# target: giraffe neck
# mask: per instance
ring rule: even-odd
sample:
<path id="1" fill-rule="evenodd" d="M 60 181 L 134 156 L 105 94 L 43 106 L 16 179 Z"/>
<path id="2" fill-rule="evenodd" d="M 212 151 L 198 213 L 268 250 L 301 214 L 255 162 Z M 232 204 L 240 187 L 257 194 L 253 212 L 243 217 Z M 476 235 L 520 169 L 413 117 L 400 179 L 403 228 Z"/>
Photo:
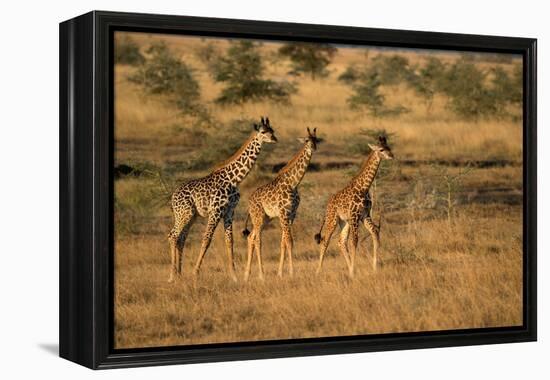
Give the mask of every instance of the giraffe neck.
<path id="1" fill-rule="evenodd" d="M 219 166 L 215 171 L 225 176 L 230 183 L 235 186 L 244 180 L 252 168 L 258 157 L 262 144 L 256 136 L 251 136 L 233 156 Z"/>
<path id="2" fill-rule="evenodd" d="M 279 183 L 283 183 L 291 186 L 291 188 L 298 186 L 304 176 L 312 157 L 313 150 L 310 142 L 306 142 L 301 150 L 281 169 L 277 178 Z"/>
<path id="3" fill-rule="evenodd" d="M 356 191 L 360 193 L 367 193 L 377 173 L 381 160 L 378 154 L 373 151 L 369 155 L 365 161 L 358 175 L 352 180 L 351 184 Z"/>

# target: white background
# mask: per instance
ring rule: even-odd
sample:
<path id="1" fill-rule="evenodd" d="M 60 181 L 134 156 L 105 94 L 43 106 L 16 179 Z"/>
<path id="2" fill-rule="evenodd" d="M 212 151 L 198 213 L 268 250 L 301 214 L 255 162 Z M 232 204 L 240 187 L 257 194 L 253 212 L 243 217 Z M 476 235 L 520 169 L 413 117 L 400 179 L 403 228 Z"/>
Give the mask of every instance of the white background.
<path id="1" fill-rule="evenodd" d="M 2 96 L 0 108 L 0 161 L 3 172 L 0 182 L 0 246 L 0 377 L 6 379 L 43 377 L 50 378 L 163 378 L 175 376 L 179 378 L 292 378 L 303 376 L 313 379 L 356 378 L 402 378 L 441 379 L 489 378 L 502 379 L 526 377 L 536 379 L 549 378 L 550 339 L 548 325 L 548 283 L 544 276 L 550 272 L 545 254 L 550 245 L 546 215 L 550 212 L 549 201 L 544 197 L 549 191 L 550 154 L 543 145 L 550 149 L 544 119 L 547 114 L 550 71 L 548 55 L 550 36 L 548 14 L 543 1 L 473 1 L 469 0 L 439 1 L 333 1 L 261 0 L 247 2 L 239 0 L 193 0 L 183 1 L 144 0 L 122 1 L 87 0 L 62 3 L 47 2 L 7 1 L 3 3 L 0 25 L 0 92 Z M 346 355 L 103 371 L 94 372 L 56 357 L 58 337 L 58 23 L 93 9 L 203 16 L 435 31 L 534 37 L 539 39 L 538 101 L 539 225 L 539 343 L 529 343 Z"/>

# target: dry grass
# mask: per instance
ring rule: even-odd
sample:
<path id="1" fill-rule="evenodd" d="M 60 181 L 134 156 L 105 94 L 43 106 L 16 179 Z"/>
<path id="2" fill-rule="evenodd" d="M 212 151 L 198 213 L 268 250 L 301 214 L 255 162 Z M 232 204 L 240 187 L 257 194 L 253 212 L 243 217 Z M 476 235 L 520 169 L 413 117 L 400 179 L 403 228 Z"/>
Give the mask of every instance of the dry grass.
<path id="1" fill-rule="evenodd" d="M 259 168 L 286 161 L 300 145 L 294 138 L 303 135 L 306 126 L 316 127 L 325 140 L 312 160 L 317 164 L 348 162 L 358 165 L 364 156 L 350 151 L 349 145 L 363 128 L 383 128 L 396 134 L 394 152 L 399 160 L 385 166 L 385 175 L 378 180 L 377 194 L 384 207 L 381 265 L 375 274 L 369 264 L 370 241 L 361 230 L 357 277 L 350 282 L 334 236 L 322 275 L 314 274 L 319 247 L 313 242 L 328 196 L 344 186 L 356 170 L 356 166 L 308 172 L 300 187 L 302 201 L 295 224 L 295 277 L 275 278 L 280 236 L 276 220 L 265 231 L 263 248 L 267 281 L 259 282 L 254 265 L 251 283 L 233 283 L 227 275 L 222 231 L 219 227 L 198 279 L 194 280 L 189 273 L 197 254 L 204 223 L 200 218 L 192 229 L 186 245 L 183 278 L 175 284 L 167 284 L 169 261 L 166 236 L 172 224 L 166 189 L 153 177 L 126 177 L 115 182 L 115 218 L 117 229 L 115 248 L 115 346 L 120 348 L 415 331 L 520 325 L 522 321 L 522 222 L 521 121 L 499 120 L 461 121 L 444 108 L 445 99 L 436 98 L 431 111 L 409 90 L 403 87 L 386 89 L 387 102 L 406 106 L 412 111 L 397 118 L 376 120 L 350 110 L 345 102 L 351 91 L 335 79 L 350 63 L 364 61 L 364 49 L 341 48 L 329 68 L 331 75 L 323 80 L 297 79 L 299 92 L 292 97 L 290 106 L 265 102 L 220 108 L 212 103 L 222 86 L 213 82 L 194 52 L 207 42 L 197 38 L 135 34 L 133 38 L 144 47 L 161 37 L 195 70 L 202 87 L 202 99 L 217 120 L 223 123 L 242 117 L 269 115 L 280 141 L 271 155 L 265 157 L 241 186 L 241 200 L 234 220 L 236 265 L 241 275 L 244 268 L 245 242 L 240 236 L 245 217 L 247 197 L 254 188 L 273 177 L 272 172 Z M 191 172 L 178 169 L 177 164 L 200 152 L 201 136 L 195 135 L 190 122 L 161 97 L 145 96 L 139 87 L 126 80 L 133 67 L 116 66 L 116 163 L 147 162 L 166 174 L 167 186 L 208 173 L 204 170 Z M 464 178 L 461 191 L 456 194 L 456 215 L 450 227 L 440 204 L 413 211 L 410 206 L 415 183 L 436 186 L 432 176 L 441 169 L 425 162 L 433 160 L 503 162 L 502 166 L 475 169 Z M 414 63 L 422 62 L 427 53 L 412 51 L 398 51 Z M 284 77 L 288 67 L 268 64 L 269 76 Z M 267 57 L 277 49 L 276 45 L 268 42 L 261 47 Z M 447 53 L 433 53 L 450 62 L 457 56 Z M 370 50 L 369 56 L 392 53 Z M 418 194 L 415 199 L 422 202 L 427 194 Z M 213 41 L 223 49 L 227 41 Z M 405 160 L 422 163 L 405 166 Z M 461 168 L 448 167 L 450 173 Z M 216 131 L 207 131 L 212 139 Z"/>
<path id="2" fill-rule="evenodd" d="M 174 285 L 165 283 L 169 261 L 164 241 L 153 235 L 117 242 L 116 347 L 134 347 L 293 338 L 522 325 L 522 275 L 520 213 L 505 220 L 494 219 L 502 210 L 481 209 L 480 216 L 463 218 L 461 225 L 450 231 L 442 221 L 420 222 L 415 236 L 407 226 L 390 224 L 384 232 L 384 248 L 381 266 L 376 273 L 372 272 L 366 251 L 369 241 L 361 241 L 358 259 L 358 273 L 352 282 L 346 275 L 345 264 L 333 246 L 320 277 L 314 274 L 317 257 L 317 247 L 310 236 L 304 236 L 298 232 L 296 248 L 296 276 L 280 280 L 275 276 L 278 256 L 278 229 L 267 230 L 264 237 L 264 259 L 267 278 L 264 283 L 256 279 L 254 269 L 251 283 L 233 283 L 227 276 L 222 234 L 218 233 L 206 260 L 200 277 L 195 281 L 189 272 L 195 259 L 200 236 L 194 233 L 185 260 L 184 278 Z M 237 269 L 244 269 L 245 240 L 236 239 Z M 294 231 L 301 231 L 304 226 L 299 224 Z"/>

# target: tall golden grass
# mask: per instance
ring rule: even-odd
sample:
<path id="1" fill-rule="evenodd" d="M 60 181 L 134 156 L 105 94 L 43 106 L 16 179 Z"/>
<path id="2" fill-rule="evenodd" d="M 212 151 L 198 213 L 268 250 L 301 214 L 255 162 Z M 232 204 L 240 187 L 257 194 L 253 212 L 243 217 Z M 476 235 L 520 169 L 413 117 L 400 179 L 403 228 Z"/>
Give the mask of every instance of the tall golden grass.
<path id="1" fill-rule="evenodd" d="M 300 147 L 295 138 L 304 134 L 306 126 L 316 127 L 325 140 L 313 157 L 313 164 L 350 162 L 356 166 L 308 172 L 299 188 L 302 200 L 293 230 L 295 235 L 295 277 L 275 278 L 280 236 L 277 220 L 269 224 L 264 234 L 265 282 L 256 280 L 254 265 L 251 283 L 233 283 L 227 275 L 222 231 L 218 230 L 197 279 L 191 273 L 205 223 L 199 219 L 193 227 L 184 251 L 184 276 L 173 285 L 166 282 L 169 266 L 167 235 L 173 221 L 167 200 L 170 184 L 208 174 L 208 170 L 188 171 L 176 169 L 175 163 L 187 160 L 198 152 L 191 121 L 161 96 L 149 96 L 127 78 L 136 69 L 118 64 L 115 68 L 115 164 L 148 162 L 168 173 L 162 186 L 155 176 L 123 177 L 115 182 L 115 347 L 121 348 L 418 331 L 521 325 L 522 321 L 522 145 L 521 122 L 503 118 L 472 122 L 460 120 L 446 109 L 444 97 L 437 96 L 430 111 L 412 91 L 402 85 L 384 89 L 389 104 L 403 104 L 411 111 L 396 118 L 375 119 L 349 109 L 346 100 L 351 90 L 336 79 L 349 64 L 364 62 L 367 50 L 341 46 L 330 67 L 330 77 L 315 81 L 303 77 L 295 78 L 299 92 L 291 97 L 290 105 L 261 102 L 220 108 L 213 101 L 223 86 L 214 82 L 195 52 L 209 42 L 223 50 L 229 42 L 176 36 L 130 34 L 143 50 L 153 41 L 164 39 L 173 51 L 194 68 L 201 85 L 202 101 L 220 123 L 268 115 L 280 140 L 271 155 L 261 156 L 252 174 L 241 185 L 241 199 L 234 220 L 236 267 L 242 272 L 247 242 L 239 236 L 246 216 L 247 197 L 257 186 L 273 178 L 269 165 L 286 161 Z M 374 273 L 369 264 L 370 241 L 361 230 L 357 277 L 350 281 L 333 239 L 322 275 L 313 274 L 319 250 L 312 237 L 318 230 L 327 198 L 348 182 L 364 156 L 350 150 L 350 141 L 361 135 L 363 129 L 383 129 L 395 134 L 395 162 L 385 165 L 384 175 L 377 180 L 377 205 L 375 219 L 383 209 L 381 267 Z M 437 184 L 436 172 L 452 162 L 445 171 L 455 172 L 470 159 L 495 164 L 473 169 L 465 178 L 454 196 L 458 204 L 450 226 L 440 205 L 415 209 L 410 206 L 426 200 Z M 422 62 L 430 54 L 450 62 L 458 57 L 451 53 L 416 51 L 380 51 L 369 49 L 369 58 L 379 54 L 404 54 L 413 64 Z M 270 58 L 279 45 L 265 42 L 261 47 L 269 77 L 284 78 L 289 68 L 283 64 L 272 64 Z M 425 193 L 414 194 L 418 182 L 428 188 Z M 209 138 L 216 138 L 216 130 L 209 130 Z M 407 160 L 418 164 L 404 165 Z"/>

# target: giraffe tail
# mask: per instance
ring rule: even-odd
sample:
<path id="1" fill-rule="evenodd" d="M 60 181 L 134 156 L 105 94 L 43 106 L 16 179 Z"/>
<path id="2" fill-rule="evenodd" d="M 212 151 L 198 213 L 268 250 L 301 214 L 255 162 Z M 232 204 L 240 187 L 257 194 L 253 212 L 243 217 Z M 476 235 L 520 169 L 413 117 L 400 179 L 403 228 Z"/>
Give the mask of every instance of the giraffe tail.
<path id="1" fill-rule="evenodd" d="M 248 223 L 248 222 L 250 215 L 248 212 L 247 215 L 245 222 L 245 227 L 243 231 L 242 232 L 244 238 L 247 238 L 249 236 L 250 232 L 247 227 Z"/>
<path id="2" fill-rule="evenodd" d="M 324 218 L 320 229 L 319 233 L 318 233 L 314 235 L 314 238 L 317 244 L 320 244 L 322 237 L 321 233 L 325 222 L 325 218 Z"/>

